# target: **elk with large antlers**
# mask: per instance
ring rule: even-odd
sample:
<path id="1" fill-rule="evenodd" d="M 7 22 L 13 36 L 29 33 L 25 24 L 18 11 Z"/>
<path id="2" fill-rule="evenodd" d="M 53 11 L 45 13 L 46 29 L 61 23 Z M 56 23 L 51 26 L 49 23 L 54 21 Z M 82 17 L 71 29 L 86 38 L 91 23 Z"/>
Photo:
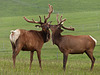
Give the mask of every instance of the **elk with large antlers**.
<path id="1" fill-rule="evenodd" d="M 97 41 L 91 36 L 87 35 L 74 36 L 70 35 L 61 35 L 61 33 L 63 30 L 61 28 L 74 31 L 74 28 L 70 27 L 71 28 L 67 28 L 63 26 L 64 21 L 66 21 L 66 19 L 63 19 L 62 21 L 62 15 L 59 22 L 58 18 L 58 14 L 57 16 L 57 20 L 58 24 L 56 25 L 49 25 L 50 28 L 52 32 L 52 40 L 54 45 L 55 43 L 63 54 L 63 68 L 65 71 L 67 59 L 68 58 L 68 54 L 81 54 L 85 52 L 91 60 L 92 64 L 91 66 L 91 70 L 92 70 L 94 65 L 95 59 L 93 55 L 93 51 L 95 47 Z"/>
<path id="2" fill-rule="evenodd" d="M 25 16 L 24 18 L 27 22 L 32 23 L 40 24 L 41 25 L 36 25 L 37 28 L 37 26 L 42 28 L 42 30 L 41 31 L 31 30 L 28 31 L 23 29 L 17 29 L 14 31 L 12 30 L 10 35 L 10 39 L 12 46 L 13 54 L 12 56 L 13 60 L 13 64 L 15 68 L 15 64 L 16 56 L 19 54 L 20 50 L 25 51 L 30 51 L 30 68 L 31 70 L 31 66 L 32 64 L 34 51 L 38 52 L 37 53 L 38 58 L 39 62 L 40 69 L 41 67 L 42 69 L 41 64 L 41 49 L 44 43 L 48 41 L 49 41 L 50 37 L 50 32 L 48 26 L 50 23 L 50 22 L 47 23 L 48 18 L 50 18 L 50 14 L 53 12 L 53 8 L 49 3 L 49 13 L 47 17 L 45 19 L 45 15 L 44 18 L 44 22 L 41 22 L 41 18 L 39 15 L 40 21 L 34 21 L 34 19 L 32 19 L 32 21 L 27 19 Z"/>

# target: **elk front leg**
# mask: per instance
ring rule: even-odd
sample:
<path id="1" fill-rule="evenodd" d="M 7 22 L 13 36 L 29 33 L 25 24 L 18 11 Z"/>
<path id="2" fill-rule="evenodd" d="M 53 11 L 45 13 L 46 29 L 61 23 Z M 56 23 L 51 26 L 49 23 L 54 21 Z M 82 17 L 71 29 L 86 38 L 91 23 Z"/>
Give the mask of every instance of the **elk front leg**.
<path id="1" fill-rule="evenodd" d="M 42 70 L 41 61 L 41 51 L 37 51 L 37 53 L 39 64 L 39 65 Z"/>
<path id="2" fill-rule="evenodd" d="M 34 51 L 31 51 L 30 54 L 30 69 L 31 71 L 32 60 L 33 62 L 33 57 Z"/>
<path id="3" fill-rule="evenodd" d="M 68 53 L 66 56 L 63 52 L 63 68 L 65 72 L 67 60 L 68 56 Z"/>

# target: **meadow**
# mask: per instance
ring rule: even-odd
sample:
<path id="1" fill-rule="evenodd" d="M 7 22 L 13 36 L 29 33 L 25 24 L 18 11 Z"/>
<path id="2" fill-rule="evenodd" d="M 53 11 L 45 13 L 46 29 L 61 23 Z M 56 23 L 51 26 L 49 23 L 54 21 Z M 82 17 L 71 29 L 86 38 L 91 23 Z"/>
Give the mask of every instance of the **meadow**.
<path id="1" fill-rule="evenodd" d="M 65 75 L 99 75 L 100 73 L 100 30 L 100 0 L 58 0 L 52 1 L 54 0 L 35 0 L 0 0 L 0 75 Z M 65 27 L 69 27 L 71 26 L 75 28 L 75 31 L 71 31 L 63 30 L 65 31 L 61 34 L 64 35 L 90 35 L 94 37 L 97 41 L 97 44 L 94 50 L 94 56 L 96 59 L 96 60 L 93 71 L 90 71 L 91 62 L 87 55 L 85 53 L 83 54 L 69 55 L 68 60 L 66 67 L 66 71 L 64 72 L 62 68 L 63 64 L 63 56 L 62 54 L 57 47 L 57 46 L 52 44 L 52 40 L 48 41 L 50 42 L 45 43 L 42 49 L 42 56 L 41 54 L 42 62 L 42 70 L 40 70 L 37 57 L 37 53 L 35 52 L 33 57 L 34 59 L 32 64 L 32 68 L 33 69 L 29 70 L 30 56 L 30 52 L 22 51 L 19 54 L 16 59 L 16 67 L 15 69 L 13 68 L 12 53 L 11 45 L 9 40 L 10 30 L 20 29 L 33 30 L 41 30 L 41 28 L 35 28 L 35 24 L 27 23 L 23 18 L 23 16 L 25 16 L 30 19 L 34 18 L 34 19 L 38 21 L 39 19 L 39 14 L 42 18 L 43 21 L 43 16 L 48 14 L 48 4 L 49 4 L 53 5 L 54 11 L 51 15 L 50 19 L 47 21 L 53 21 L 52 24 L 57 24 L 56 18 L 56 14 L 59 13 L 59 15 L 63 15 L 64 16 L 62 17 L 67 19 L 64 24 Z"/>

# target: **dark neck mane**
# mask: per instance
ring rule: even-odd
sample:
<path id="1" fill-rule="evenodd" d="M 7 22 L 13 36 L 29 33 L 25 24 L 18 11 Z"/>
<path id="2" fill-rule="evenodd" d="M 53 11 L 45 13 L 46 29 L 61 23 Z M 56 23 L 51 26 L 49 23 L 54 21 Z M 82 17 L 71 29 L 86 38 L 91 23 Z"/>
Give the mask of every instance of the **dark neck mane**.
<path id="1" fill-rule="evenodd" d="M 49 30 L 45 31 L 42 30 L 41 33 L 41 35 L 43 39 L 44 43 L 49 41 L 50 39 L 50 31 Z"/>
<path id="2" fill-rule="evenodd" d="M 61 34 L 59 33 L 52 33 L 52 38 L 53 44 L 54 44 L 58 45 L 61 40 Z"/>

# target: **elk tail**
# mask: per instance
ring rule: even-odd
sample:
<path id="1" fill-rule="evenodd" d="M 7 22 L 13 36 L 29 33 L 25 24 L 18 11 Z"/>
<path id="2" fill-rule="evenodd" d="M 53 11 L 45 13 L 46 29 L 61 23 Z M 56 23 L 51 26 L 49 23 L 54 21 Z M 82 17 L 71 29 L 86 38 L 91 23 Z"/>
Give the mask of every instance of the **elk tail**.
<path id="1" fill-rule="evenodd" d="M 95 39 L 90 35 L 89 35 L 95 42 L 95 46 L 97 44 L 97 40 Z"/>

